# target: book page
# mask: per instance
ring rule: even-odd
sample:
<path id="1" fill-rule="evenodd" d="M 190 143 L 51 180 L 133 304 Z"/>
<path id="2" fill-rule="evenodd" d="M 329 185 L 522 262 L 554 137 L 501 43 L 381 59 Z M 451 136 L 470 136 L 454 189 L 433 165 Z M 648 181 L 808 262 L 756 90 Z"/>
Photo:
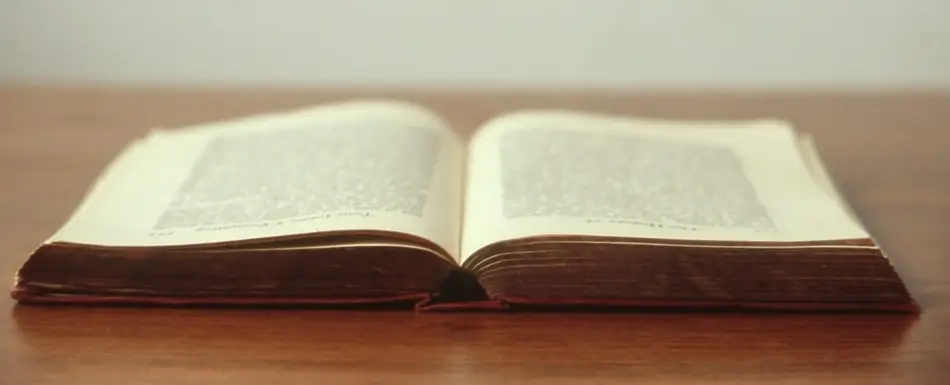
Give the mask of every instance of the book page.
<path id="1" fill-rule="evenodd" d="M 855 225 L 864 228 L 864 225 L 849 204 L 844 198 L 831 177 L 819 153 L 813 137 L 807 134 L 801 134 L 799 137 L 799 148 L 808 169 L 817 184 L 833 199 L 838 203 L 847 215 L 851 218 Z"/>
<path id="2" fill-rule="evenodd" d="M 461 142 L 440 118 L 421 108 L 396 102 L 374 101 L 354 101 L 176 129 L 158 130 L 131 145 L 104 172 L 79 209 L 51 240 L 109 246 L 150 246 L 198 244 L 343 230 L 388 230 L 419 236 L 437 243 L 452 254 L 458 250 L 462 157 Z"/>
<path id="3" fill-rule="evenodd" d="M 520 237 L 550 235 L 579 235 L 686 240 L 765 241 L 806 241 L 867 238 L 867 234 L 815 180 L 801 155 L 795 131 L 785 122 L 769 120 L 742 122 L 691 122 L 639 119 L 564 111 L 527 111 L 497 118 L 484 126 L 472 140 L 468 170 L 466 213 L 463 234 L 463 255 L 468 255 L 491 243 Z"/>

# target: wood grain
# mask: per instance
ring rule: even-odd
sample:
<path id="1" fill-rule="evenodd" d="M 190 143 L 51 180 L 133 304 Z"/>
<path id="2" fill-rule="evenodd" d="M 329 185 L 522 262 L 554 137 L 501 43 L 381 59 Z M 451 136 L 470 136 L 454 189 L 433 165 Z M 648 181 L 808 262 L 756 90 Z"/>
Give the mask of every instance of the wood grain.
<path id="1" fill-rule="evenodd" d="M 11 277 L 30 251 L 61 224 L 97 173 L 126 142 L 155 126 L 172 126 L 358 96 L 392 96 L 420 102 L 442 112 L 464 133 L 494 114 L 521 107 L 567 107 L 659 117 L 696 118 L 742 118 L 779 117 L 813 133 L 835 179 L 892 259 L 924 310 L 920 316 L 833 314 L 650 313 L 424 314 L 390 310 L 360 311 L 321 310 L 32 307 L 17 306 L 5 295 L 0 303 L 0 384 L 153 384 L 365 383 L 470 384 L 507 382 L 549 384 L 581 382 L 616 383 L 945 384 L 950 380 L 950 157 L 950 95 L 916 93 L 894 94 L 749 94 L 741 95 L 625 94 L 617 92 L 503 92 L 481 93 L 444 92 L 223 90 L 219 91 L 0 88 L 0 276 Z"/>

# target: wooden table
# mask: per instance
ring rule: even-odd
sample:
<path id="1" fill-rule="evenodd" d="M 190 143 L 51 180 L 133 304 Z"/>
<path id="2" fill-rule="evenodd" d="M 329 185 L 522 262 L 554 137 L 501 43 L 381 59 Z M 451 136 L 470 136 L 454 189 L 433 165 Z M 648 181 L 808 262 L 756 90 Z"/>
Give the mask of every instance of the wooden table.
<path id="1" fill-rule="evenodd" d="M 507 382 L 541 384 L 576 382 L 619 383 L 950 384 L 950 95 L 907 94 L 678 95 L 674 94 L 628 95 L 617 93 L 401 93 L 374 91 L 144 91 L 0 89 L 0 275 L 9 281 L 30 251 L 61 224 L 96 174 L 127 141 L 154 126 L 184 124 L 361 95 L 394 96 L 421 102 L 441 111 L 465 132 L 493 114 L 518 107 L 569 107 L 643 115 L 688 118 L 780 117 L 814 134 L 830 168 L 845 194 L 891 256 L 925 311 L 918 317 L 888 315 L 692 314 L 649 313 L 593 314 L 417 314 L 399 311 L 363 311 L 21 307 L 5 297 L 0 302 L 0 384 L 48 383 L 93 384 L 197 383 L 248 384 L 275 383 L 328 384 L 361 383 L 464 384 Z"/>

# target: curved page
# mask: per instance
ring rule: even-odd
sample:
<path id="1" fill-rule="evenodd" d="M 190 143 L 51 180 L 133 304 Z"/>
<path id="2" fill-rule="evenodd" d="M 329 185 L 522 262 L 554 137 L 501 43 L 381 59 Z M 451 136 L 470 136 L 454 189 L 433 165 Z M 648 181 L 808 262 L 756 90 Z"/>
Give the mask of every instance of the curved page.
<path id="1" fill-rule="evenodd" d="M 458 249 L 462 148 L 459 140 L 440 118 L 422 108 L 407 104 L 382 101 L 364 101 L 335 104 L 190 127 L 157 131 L 127 148 L 104 173 L 69 222 L 48 241 L 111 246 L 156 246 L 202 244 L 349 230 L 400 232 L 428 239 L 454 254 Z"/>
<path id="2" fill-rule="evenodd" d="M 488 123 L 474 138 L 470 151 L 462 254 L 464 258 L 493 243 L 526 237 L 567 235 L 571 236 L 637 238 L 688 241 L 793 242 L 869 238 L 862 228 L 851 220 L 847 212 L 817 184 L 801 156 L 795 131 L 784 122 L 768 120 L 744 122 L 694 122 L 636 119 L 561 111 L 531 111 L 505 116 Z"/>

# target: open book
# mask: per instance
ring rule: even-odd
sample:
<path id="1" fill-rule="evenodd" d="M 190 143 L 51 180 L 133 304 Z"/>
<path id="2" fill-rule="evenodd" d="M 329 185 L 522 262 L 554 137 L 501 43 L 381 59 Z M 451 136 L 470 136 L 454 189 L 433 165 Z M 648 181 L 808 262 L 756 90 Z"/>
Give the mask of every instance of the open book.
<path id="1" fill-rule="evenodd" d="M 192 126 L 157 130 L 129 145 L 104 171 L 69 220 L 31 255 L 17 275 L 13 296 L 23 302 L 269 304 L 321 304 L 415 301 L 419 309 L 498 308 L 526 305 L 672 306 L 812 309 L 884 309 L 914 312 L 918 309 L 889 260 L 837 194 L 808 138 L 781 121 L 710 122 L 645 119 L 560 110 L 518 110 L 487 121 L 471 138 L 462 138 L 435 112 L 418 105 L 388 100 L 357 100 Z"/>

